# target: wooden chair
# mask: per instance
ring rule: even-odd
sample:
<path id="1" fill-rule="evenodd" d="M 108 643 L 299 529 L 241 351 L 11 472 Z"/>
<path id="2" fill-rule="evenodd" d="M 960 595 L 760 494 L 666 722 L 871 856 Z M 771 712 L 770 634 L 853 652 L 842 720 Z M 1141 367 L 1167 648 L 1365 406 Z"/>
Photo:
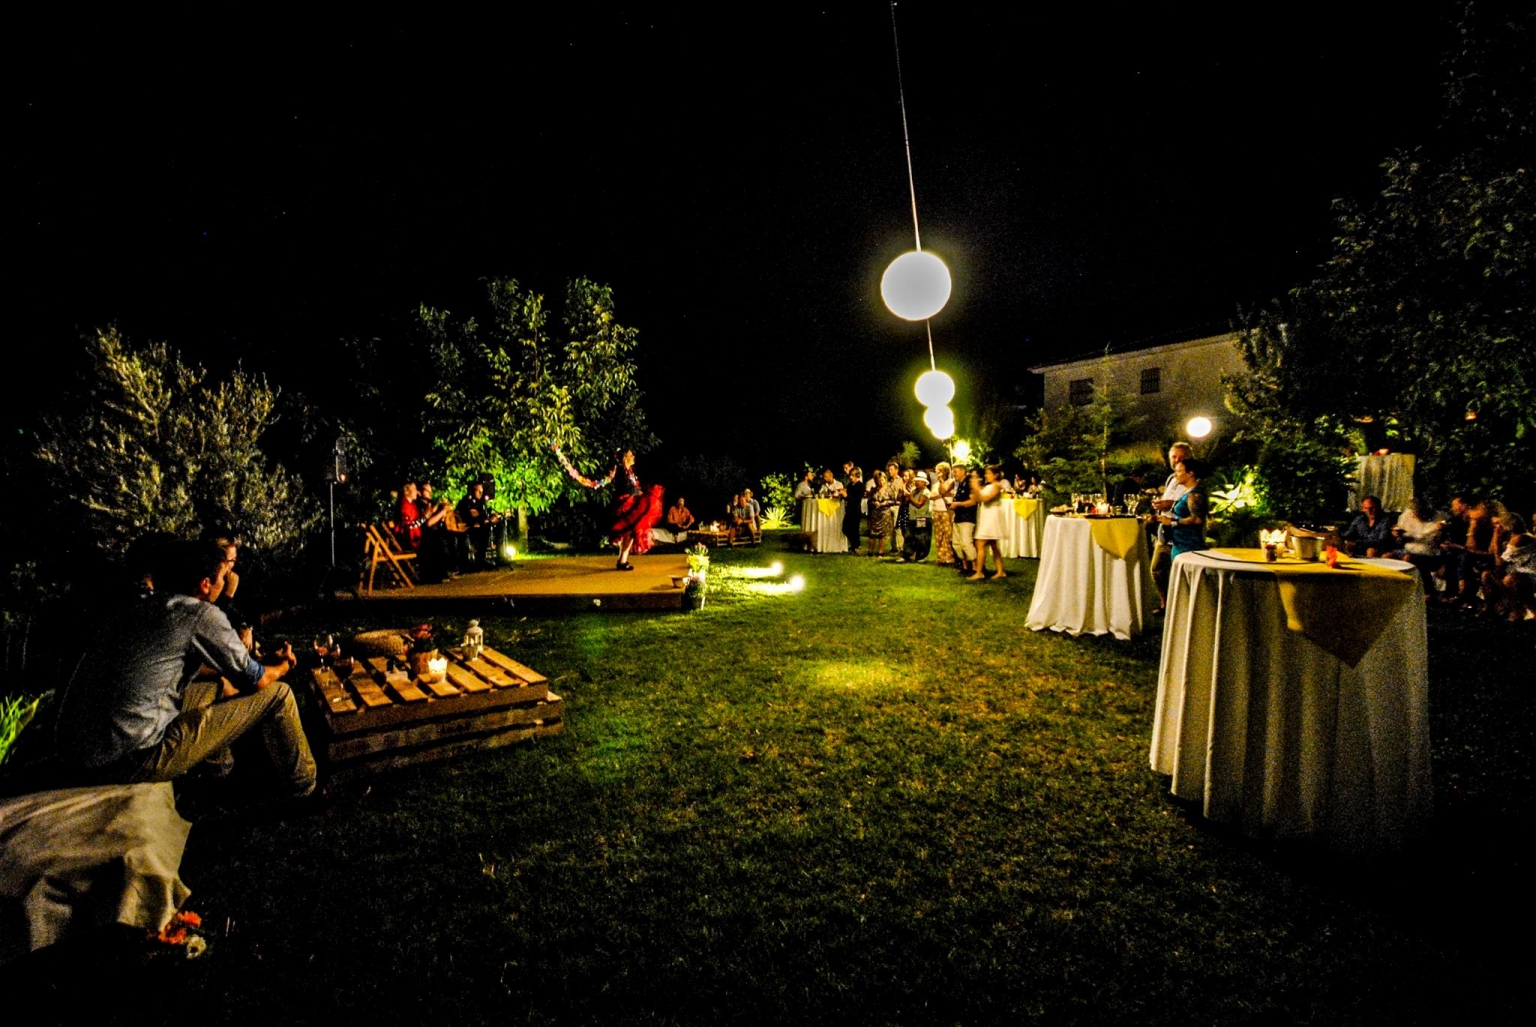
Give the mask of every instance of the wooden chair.
<path id="1" fill-rule="evenodd" d="M 396 584 L 411 589 L 417 584 L 417 568 L 411 561 L 417 560 L 417 554 L 402 548 L 387 525 L 364 524 L 365 557 L 367 565 L 359 584 L 364 593 L 372 593 L 376 572 L 381 564 L 386 567 Z"/>

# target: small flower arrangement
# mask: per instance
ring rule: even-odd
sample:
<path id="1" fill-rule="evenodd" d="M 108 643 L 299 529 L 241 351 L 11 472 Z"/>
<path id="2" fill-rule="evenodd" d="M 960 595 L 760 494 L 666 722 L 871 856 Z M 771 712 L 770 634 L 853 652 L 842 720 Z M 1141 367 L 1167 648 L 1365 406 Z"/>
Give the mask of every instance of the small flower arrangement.
<path id="1" fill-rule="evenodd" d="M 413 679 L 431 680 L 433 673 L 431 662 L 438 657 L 431 624 L 422 624 L 410 631 L 410 645 L 406 659 L 407 669 Z"/>
<path id="2" fill-rule="evenodd" d="M 707 571 L 710 564 L 710 557 L 708 547 L 701 543 L 689 548 L 686 552 L 686 557 L 691 578 L 698 578 L 701 582 L 707 575 Z"/>
<path id="3" fill-rule="evenodd" d="M 435 651 L 436 647 L 434 640 L 434 630 L 432 624 L 422 624 L 411 630 L 410 635 L 411 639 L 410 652 L 415 653 L 431 653 Z"/>
<path id="4" fill-rule="evenodd" d="M 202 928 L 202 920 L 199 914 L 190 910 L 182 910 L 175 913 L 164 927 L 158 932 L 147 932 L 148 939 L 152 944 L 169 947 L 158 951 L 163 952 L 178 950 L 184 959 L 195 959 L 203 955 L 208 949 L 208 939 Z"/>

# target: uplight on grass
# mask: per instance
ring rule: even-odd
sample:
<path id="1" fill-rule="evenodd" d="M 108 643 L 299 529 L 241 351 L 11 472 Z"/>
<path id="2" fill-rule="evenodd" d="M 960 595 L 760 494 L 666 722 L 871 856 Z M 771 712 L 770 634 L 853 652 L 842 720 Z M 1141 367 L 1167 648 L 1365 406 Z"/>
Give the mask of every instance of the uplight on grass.
<path id="1" fill-rule="evenodd" d="M 745 578 L 758 578 L 777 577 L 783 574 L 783 566 L 781 562 L 776 561 L 769 566 L 761 568 L 753 567 L 734 568 L 729 572 L 731 576 Z"/>
<path id="2" fill-rule="evenodd" d="M 515 546 L 509 544 L 503 547 L 503 555 L 509 562 L 514 560 L 517 554 L 516 551 Z"/>
<path id="3" fill-rule="evenodd" d="M 806 586 L 803 576 L 796 574 L 786 581 L 773 583 L 765 582 L 754 583 L 746 587 L 755 593 L 769 595 L 781 595 L 802 592 Z"/>

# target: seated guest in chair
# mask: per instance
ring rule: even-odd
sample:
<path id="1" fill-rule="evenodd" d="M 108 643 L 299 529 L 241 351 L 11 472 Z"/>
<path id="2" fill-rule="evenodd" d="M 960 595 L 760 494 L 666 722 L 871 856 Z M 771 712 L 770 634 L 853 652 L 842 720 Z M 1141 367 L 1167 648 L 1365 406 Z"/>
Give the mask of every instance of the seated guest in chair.
<path id="1" fill-rule="evenodd" d="M 250 654 L 223 612 L 209 601 L 227 573 L 225 548 L 209 541 L 179 544 L 167 551 L 153 572 L 154 593 L 125 607 L 98 632 L 64 692 L 56 729 L 59 755 L 81 783 L 136 783 L 174 780 L 206 762 L 220 769 L 228 766 L 230 745 L 247 736 L 260 740 L 280 791 L 297 798 L 313 791 L 317 771 L 290 687 L 281 680 L 298 662 L 286 643 L 266 667 Z M 206 663 L 233 686 L 234 696 L 222 697 L 223 681 L 199 673 Z"/>
<path id="2" fill-rule="evenodd" d="M 1482 579 L 1482 573 L 1493 566 L 1495 555 L 1494 544 L 1495 524 L 1488 502 L 1456 495 L 1451 501 L 1451 519 L 1442 540 L 1442 549 L 1447 555 L 1446 571 L 1451 575 L 1445 601 L 1471 611 L 1477 608 L 1477 595 Z"/>
<path id="3" fill-rule="evenodd" d="M 685 497 L 679 496 L 673 506 L 669 508 L 665 517 L 666 528 L 653 529 L 653 536 L 660 542 L 680 544 L 686 541 L 688 530 L 695 524 L 695 518 L 686 506 Z"/>
<path id="4" fill-rule="evenodd" d="M 728 539 L 731 544 L 735 544 L 740 537 L 749 541 L 753 539 L 754 520 L 752 508 L 748 499 L 743 493 L 737 493 L 733 498 L 729 511 L 730 526 Z"/>
<path id="5" fill-rule="evenodd" d="M 1384 556 L 1395 548 L 1391 533 L 1393 518 L 1381 511 L 1381 501 L 1376 496 L 1366 496 L 1361 502 L 1360 512 L 1341 536 L 1346 550 L 1349 554 L 1370 557 Z"/>
<path id="6" fill-rule="evenodd" d="M 1524 620 L 1528 615 L 1536 617 L 1536 537 L 1528 533 L 1523 519 L 1514 514 L 1506 514 L 1508 529 L 1496 521 L 1493 538 L 1493 563 L 1482 575 L 1483 614 L 1488 615 L 1502 615 L 1512 622 Z"/>
<path id="7" fill-rule="evenodd" d="M 1444 565 L 1445 557 L 1439 547 L 1446 517 L 1421 497 L 1414 497 L 1396 521 L 1391 530 L 1394 548 L 1384 555 L 1413 563 L 1419 570 L 1425 590 L 1425 600 L 1431 599 L 1437 595 L 1434 573 Z"/>
<path id="8" fill-rule="evenodd" d="M 750 512 L 750 521 L 752 534 L 754 541 L 760 539 L 761 529 L 761 504 L 755 499 L 751 488 L 744 488 L 742 492 L 743 502 Z"/>

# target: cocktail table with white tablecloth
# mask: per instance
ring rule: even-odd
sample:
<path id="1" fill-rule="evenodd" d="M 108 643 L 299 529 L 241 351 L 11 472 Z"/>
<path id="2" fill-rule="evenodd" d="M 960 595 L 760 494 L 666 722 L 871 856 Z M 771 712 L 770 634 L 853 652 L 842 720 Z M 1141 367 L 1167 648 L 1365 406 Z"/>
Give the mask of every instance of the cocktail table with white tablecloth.
<path id="1" fill-rule="evenodd" d="M 1268 565 L 1260 550 L 1213 550 L 1179 556 L 1171 570 L 1151 755 L 1152 769 L 1170 776 L 1174 795 L 1201 804 L 1204 815 L 1256 837 L 1322 837 L 1337 848 L 1362 853 L 1393 847 L 1422 827 L 1432 812 L 1427 702 L 1427 644 L 1422 593 L 1412 565 L 1395 561 L 1341 560 L 1338 568 L 1290 560 Z"/>
<path id="2" fill-rule="evenodd" d="M 1035 498 L 1019 497 L 1006 498 L 1004 511 L 1005 535 L 999 542 L 1005 558 L 1038 558 L 1041 552 L 1047 513 L 1045 504 Z"/>
<path id="3" fill-rule="evenodd" d="M 828 498 L 810 498 L 801 501 L 801 528 L 810 538 L 811 552 L 844 553 L 848 550 L 847 536 L 843 532 L 845 500 Z"/>
<path id="4" fill-rule="evenodd" d="M 1150 559 L 1145 530 L 1139 520 L 1127 517 L 1095 519 L 1053 515 L 1046 518 L 1036 585 L 1025 625 L 1032 630 L 1050 629 L 1075 634 L 1112 634 L 1123 641 L 1141 632 L 1151 617 L 1155 592 L 1150 572 Z"/>

